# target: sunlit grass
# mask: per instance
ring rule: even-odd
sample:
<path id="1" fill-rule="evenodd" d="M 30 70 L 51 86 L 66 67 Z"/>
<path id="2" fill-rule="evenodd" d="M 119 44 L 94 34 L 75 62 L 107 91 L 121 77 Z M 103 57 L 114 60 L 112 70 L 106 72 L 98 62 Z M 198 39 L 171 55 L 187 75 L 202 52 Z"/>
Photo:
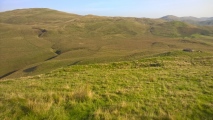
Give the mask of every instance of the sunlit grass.
<path id="1" fill-rule="evenodd" d="M 0 82 L 0 118 L 3 119 L 123 119 L 190 119 L 211 120 L 213 113 L 212 105 L 213 97 L 213 68 L 212 70 L 213 57 L 206 53 L 186 53 L 179 51 L 168 54 L 164 54 L 154 57 L 145 58 L 140 60 L 123 62 L 118 62 L 101 64 L 81 65 L 77 65 L 56 70 L 49 73 L 37 76 L 18 79 L 4 80 Z"/>

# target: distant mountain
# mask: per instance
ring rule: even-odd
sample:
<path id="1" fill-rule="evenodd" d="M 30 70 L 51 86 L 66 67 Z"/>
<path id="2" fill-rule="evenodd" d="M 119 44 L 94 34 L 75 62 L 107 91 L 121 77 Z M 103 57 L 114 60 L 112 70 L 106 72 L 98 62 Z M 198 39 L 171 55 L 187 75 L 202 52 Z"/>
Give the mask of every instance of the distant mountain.
<path id="1" fill-rule="evenodd" d="M 213 20 L 213 17 L 203 17 L 198 19 L 200 19 L 200 21 L 204 21 Z"/>
<path id="2" fill-rule="evenodd" d="M 170 15 L 168 15 L 161 18 L 162 19 L 168 21 L 180 21 L 180 18 L 176 16 Z"/>
<path id="3" fill-rule="evenodd" d="M 213 20 L 206 20 L 208 21 L 203 21 L 199 22 L 200 25 L 204 25 L 213 26 Z"/>
<path id="4" fill-rule="evenodd" d="M 198 18 L 190 16 L 186 17 L 179 17 L 171 15 L 166 15 L 168 16 L 165 16 L 159 19 L 162 19 L 168 21 L 180 21 L 185 22 L 191 24 L 197 25 L 201 25 L 206 26 L 207 25 L 208 26 L 212 26 L 213 24 L 212 25 L 213 19 L 213 17 L 206 17 Z"/>

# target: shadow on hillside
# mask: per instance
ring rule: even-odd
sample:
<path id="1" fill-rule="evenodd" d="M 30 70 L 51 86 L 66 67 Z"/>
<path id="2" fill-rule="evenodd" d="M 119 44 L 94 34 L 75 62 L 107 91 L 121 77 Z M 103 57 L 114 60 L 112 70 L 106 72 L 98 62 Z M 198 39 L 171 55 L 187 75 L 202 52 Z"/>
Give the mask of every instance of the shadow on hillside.
<path id="1" fill-rule="evenodd" d="M 15 70 L 13 71 L 12 71 L 1 76 L 0 75 L 0 79 L 1 79 L 10 75 L 16 72 L 17 71 L 19 70 Z"/>
<path id="2" fill-rule="evenodd" d="M 45 33 L 48 31 L 45 29 L 38 28 L 36 27 L 32 27 L 32 29 L 36 29 L 39 30 L 38 37 L 40 37 Z"/>
<path id="3" fill-rule="evenodd" d="M 23 72 L 32 72 L 36 70 L 37 68 L 37 66 L 36 66 L 23 70 Z"/>
<path id="4" fill-rule="evenodd" d="M 83 60 L 78 60 L 80 61 L 77 61 L 73 63 L 68 65 L 69 66 L 75 65 L 81 62 Z"/>

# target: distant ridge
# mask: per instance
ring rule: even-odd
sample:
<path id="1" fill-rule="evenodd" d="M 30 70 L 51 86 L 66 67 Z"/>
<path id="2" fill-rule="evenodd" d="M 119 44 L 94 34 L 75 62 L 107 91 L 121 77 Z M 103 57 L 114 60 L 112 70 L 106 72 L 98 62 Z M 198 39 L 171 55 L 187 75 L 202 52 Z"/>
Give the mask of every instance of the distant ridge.
<path id="1" fill-rule="evenodd" d="M 167 21 L 179 21 L 186 22 L 186 23 L 198 25 L 211 26 L 213 25 L 213 17 L 205 17 L 199 18 L 190 16 L 186 17 L 179 17 L 173 15 L 169 15 L 159 18 Z"/>

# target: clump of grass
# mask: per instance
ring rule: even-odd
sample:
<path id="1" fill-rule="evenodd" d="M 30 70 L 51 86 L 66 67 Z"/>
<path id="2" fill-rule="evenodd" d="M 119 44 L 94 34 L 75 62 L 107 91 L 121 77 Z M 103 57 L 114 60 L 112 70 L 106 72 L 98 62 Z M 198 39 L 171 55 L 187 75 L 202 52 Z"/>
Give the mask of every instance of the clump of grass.
<path id="1" fill-rule="evenodd" d="M 34 100 L 28 100 L 27 103 L 26 109 L 27 107 L 29 111 L 32 111 L 36 113 L 43 113 L 49 111 L 53 104 L 53 101 L 48 102 L 44 101 Z"/>
<path id="2" fill-rule="evenodd" d="M 74 100 L 82 102 L 86 100 L 91 100 L 93 96 L 93 93 L 88 85 L 84 85 L 86 86 L 81 86 L 75 90 L 74 91 L 72 96 Z"/>
<path id="3" fill-rule="evenodd" d="M 95 111 L 94 115 L 94 119 L 99 120 L 104 120 L 102 119 L 106 120 L 110 120 L 113 119 L 112 114 L 111 116 L 112 113 L 111 112 L 107 110 L 103 110 L 99 108 Z"/>

